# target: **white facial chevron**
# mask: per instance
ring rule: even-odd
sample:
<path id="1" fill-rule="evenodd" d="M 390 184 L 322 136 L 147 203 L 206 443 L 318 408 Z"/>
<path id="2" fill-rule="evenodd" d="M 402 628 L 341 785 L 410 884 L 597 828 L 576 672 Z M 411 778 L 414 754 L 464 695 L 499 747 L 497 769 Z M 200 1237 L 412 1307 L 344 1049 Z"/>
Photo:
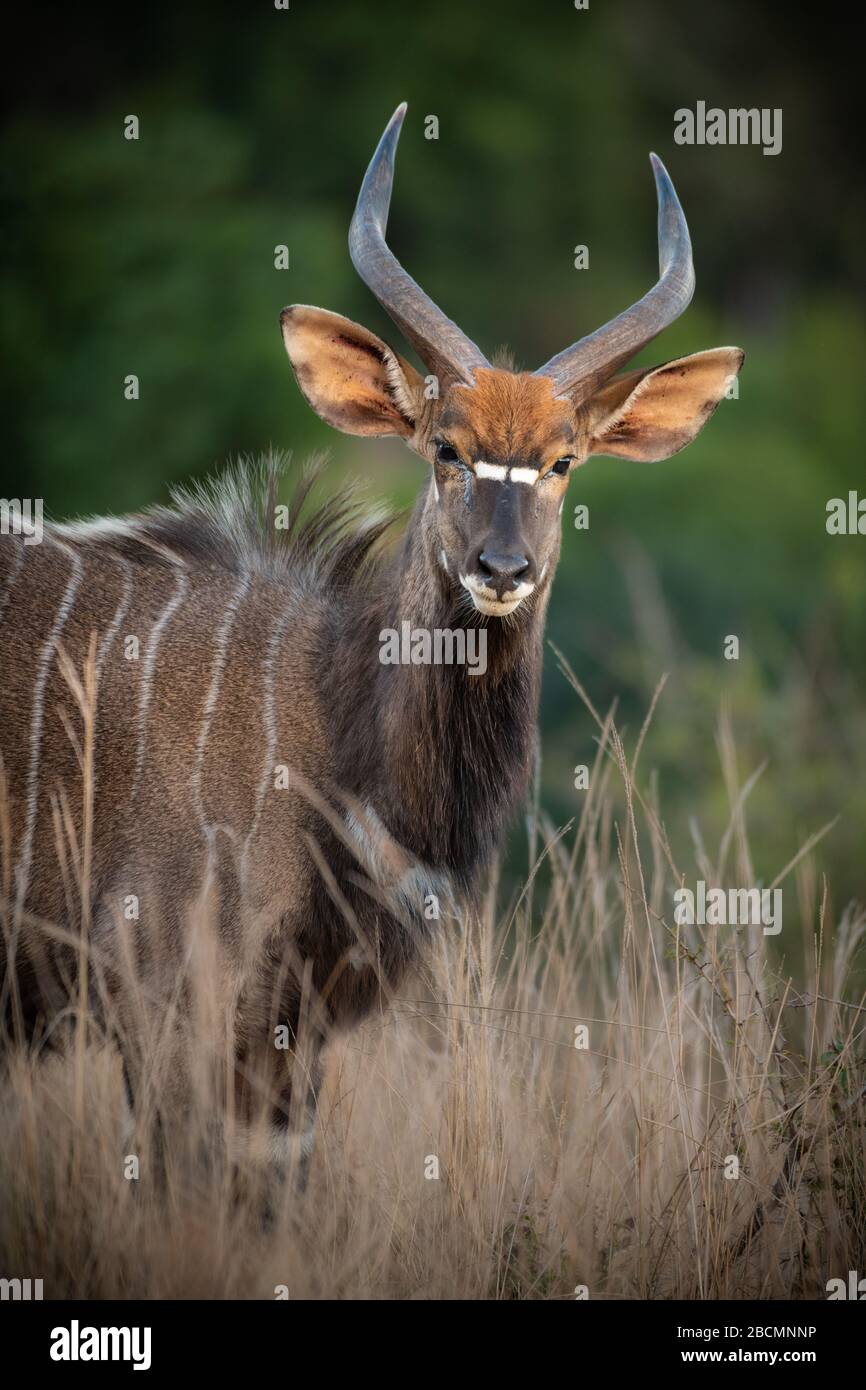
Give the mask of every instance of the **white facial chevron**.
<path id="1" fill-rule="evenodd" d="M 531 468 L 517 467 L 510 467 L 492 464 L 480 460 L 475 463 L 475 477 L 489 479 L 497 481 L 510 481 L 533 485 L 537 482 L 539 476 L 537 471 Z"/>

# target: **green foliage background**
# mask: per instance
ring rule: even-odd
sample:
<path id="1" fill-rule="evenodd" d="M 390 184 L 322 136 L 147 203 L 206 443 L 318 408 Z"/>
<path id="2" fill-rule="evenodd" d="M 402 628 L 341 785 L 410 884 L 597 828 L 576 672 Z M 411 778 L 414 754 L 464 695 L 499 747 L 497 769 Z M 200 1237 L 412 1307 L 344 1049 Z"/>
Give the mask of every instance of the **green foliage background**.
<path id="1" fill-rule="evenodd" d="M 616 0 L 530 4 L 327 4 L 126 6 L 106 13 L 42 6 L 31 14 L 4 89 L 2 195 L 6 232 L 0 298 L 5 401 L 0 496 L 42 496 L 52 515 L 125 510 L 165 498 L 167 486 L 273 444 L 301 456 L 327 445 L 334 488 L 347 471 L 368 477 L 371 491 L 409 502 L 424 472 L 397 442 L 362 443 L 331 434 L 305 406 L 291 379 L 276 321 L 285 302 L 311 302 L 344 312 L 396 342 L 394 329 L 350 268 L 345 235 L 360 179 L 382 127 L 399 100 L 408 99 L 389 238 L 410 271 L 485 350 L 506 343 L 531 368 L 638 297 L 656 276 L 654 197 L 647 152 L 655 148 L 668 163 L 690 221 L 698 270 L 693 307 L 641 360 L 651 361 L 733 341 L 748 352 L 740 390 L 687 452 L 653 469 L 600 458 L 576 474 L 569 501 L 589 504 L 590 530 L 566 528 L 549 629 L 600 709 L 619 697 L 619 719 L 635 734 L 661 672 L 671 673 L 642 762 L 659 769 L 659 796 L 674 843 L 686 845 L 691 817 L 711 845 L 726 822 L 727 800 L 715 750 L 720 699 L 730 707 L 743 777 L 768 759 L 750 804 L 756 874 L 768 882 L 821 823 L 842 817 L 816 853 L 837 909 L 864 888 L 866 724 L 863 701 L 866 537 L 826 535 L 826 501 L 863 485 L 863 184 L 855 178 L 856 90 L 838 75 L 845 30 L 745 3 Z M 594 727 L 549 658 L 544 697 L 544 803 L 563 820 L 580 808 L 571 768 L 594 757 Z M 753 147 L 676 147 L 675 109 L 707 105 L 783 108 L 784 149 L 774 158 Z M 722 660 L 725 634 L 740 635 L 741 661 Z M 123 139 L 123 118 L 135 112 L 142 126 L 138 142 Z M 141 401 L 125 401 L 122 378 L 140 376 Z M 573 269 L 575 244 L 590 246 L 590 271 Z M 274 270 L 276 244 L 290 246 L 290 270 Z M 439 141 L 423 138 L 428 113 L 440 118 Z"/>

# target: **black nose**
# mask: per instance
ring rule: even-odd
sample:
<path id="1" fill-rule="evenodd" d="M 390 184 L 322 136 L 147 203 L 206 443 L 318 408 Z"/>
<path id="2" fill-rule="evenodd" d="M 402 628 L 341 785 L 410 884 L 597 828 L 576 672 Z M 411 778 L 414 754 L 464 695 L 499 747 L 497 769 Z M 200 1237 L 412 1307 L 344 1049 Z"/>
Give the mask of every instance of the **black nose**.
<path id="1" fill-rule="evenodd" d="M 482 582 L 495 589 L 500 596 L 514 588 L 518 582 L 530 580 L 530 561 L 522 554 L 505 554 L 485 549 L 478 555 L 478 572 Z"/>

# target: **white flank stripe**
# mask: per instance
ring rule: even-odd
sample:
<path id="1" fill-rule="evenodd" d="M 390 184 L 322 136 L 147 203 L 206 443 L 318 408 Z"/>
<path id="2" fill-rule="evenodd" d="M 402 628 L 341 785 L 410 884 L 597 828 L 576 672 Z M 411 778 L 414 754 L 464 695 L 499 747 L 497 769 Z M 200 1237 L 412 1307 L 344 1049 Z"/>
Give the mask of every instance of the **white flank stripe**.
<path id="1" fill-rule="evenodd" d="M 97 675 L 100 674 L 106 657 L 129 605 L 133 586 L 133 582 L 129 564 L 121 557 L 114 557 L 122 567 L 124 574 L 123 586 L 120 600 L 111 624 L 104 634 L 99 644 L 96 667 Z"/>
<path id="2" fill-rule="evenodd" d="M 21 850 L 16 868 L 16 922 L 24 903 L 28 889 L 38 800 L 39 761 L 44 714 L 45 689 L 55 655 L 56 646 L 70 612 L 81 581 L 83 562 L 75 552 L 60 541 L 52 540 L 55 545 L 70 557 L 72 564 L 70 575 L 58 608 L 50 635 L 41 650 L 34 688 L 31 718 L 29 766 L 27 781 L 25 823 Z"/>
<path id="3" fill-rule="evenodd" d="M 212 718 L 219 696 L 225 665 L 229 638 L 241 603 L 250 586 L 250 575 L 243 576 L 227 604 L 224 618 L 218 633 L 209 690 L 205 702 L 202 721 L 196 746 L 196 762 L 193 780 L 193 791 L 200 822 L 206 837 L 212 829 L 205 816 L 201 793 L 203 766 Z"/>
<path id="4" fill-rule="evenodd" d="M 186 593 L 188 582 L 186 574 L 182 572 L 178 574 L 173 593 L 151 631 L 146 650 L 143 671 L 138 716 L 138 741 L 133 792 L 136 790 L 143 766 L 147 740 L 147 718 L 151 696 L 153 675 L 157 653 L 163 630 Z"/>
<path id="5" fill-rule="evenodd" d="M 265 736 L 265 756 L 261 781 L 257 794 L 256 804 L 253 820 L 244 842 L 242 862 L 245 868 L 246 856 L 254 838 L 263 810 L 267 792 L 272 782 L 277 743 L 277 729 L 274 693 L 275 687 L 275 664 L 279 644 L 288 622 L 289 608 L 278 619 L 271 636 L 262 668 L 263 677 L 262 712 Z"/>

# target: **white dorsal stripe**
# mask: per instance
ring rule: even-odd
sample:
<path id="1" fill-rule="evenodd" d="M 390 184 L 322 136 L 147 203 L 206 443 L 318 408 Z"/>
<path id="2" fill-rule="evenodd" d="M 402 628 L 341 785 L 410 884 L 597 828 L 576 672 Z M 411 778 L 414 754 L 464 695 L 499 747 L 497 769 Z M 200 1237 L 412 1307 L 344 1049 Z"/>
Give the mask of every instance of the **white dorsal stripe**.
<path id="1" fill-rule="evenodd" d="M 135 535 L 132 523 L 124 518 L 106 516 L 88 518 L 67 522 L 55 523 L 54 528 L 58 533 L 69 539 L 78 541 L 102 537 L 127 538 Z"/>
<path id="2" fill-rule="evenodd" d="M 168 546 L 148 534 L 146 530 L 133 520 L 113 517 L 98 517 L 74 522 L 56 524 L 54 528 L 57 533 L 69 539 L 80 543 L 96 539 L 126 539 L 149 548 L 177 567 L 186 567 L 186 561 Z"/>

